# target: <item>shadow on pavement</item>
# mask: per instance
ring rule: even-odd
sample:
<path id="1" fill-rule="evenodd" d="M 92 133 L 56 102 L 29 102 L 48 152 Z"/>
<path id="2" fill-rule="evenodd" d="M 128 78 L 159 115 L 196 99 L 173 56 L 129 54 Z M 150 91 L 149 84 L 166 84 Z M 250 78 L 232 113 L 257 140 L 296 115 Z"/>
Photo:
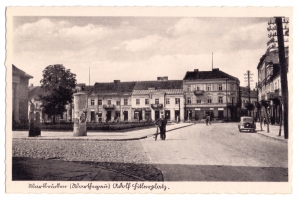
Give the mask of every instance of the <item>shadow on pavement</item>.
<path id="1" fill-rule="evenodd" d="M 163 181 L 163 176 L 160 170 L 159 170 L 152 165 L 146 164 L 119 163 L 99 162 L 74 162 L 58 160 L 48 159 L 44 159 L 21 157 L 12 157 L 12 180 L 16 181 L 27 180 L 44 181 L 42 180 L 51 181 Z"/>
<path id="2" fill-rule="evenodd" d="M 252 182 L 288 182 L 288 168 L 276 167 L 260 167 L 238 166 L 210 165 L 194 165 L 172 164 L 154 164 L 156 165 L 144 164 L 98 162 L 71 162 L 59 160 L 48 159 L 42 159 L 19 157 L 13 157 L 12 162 L 12 179 L 15 181 L 28 180 L 43 181 L 220 181 L 229 182 L 227 181 L 243 182 L 247 181 Z"/>

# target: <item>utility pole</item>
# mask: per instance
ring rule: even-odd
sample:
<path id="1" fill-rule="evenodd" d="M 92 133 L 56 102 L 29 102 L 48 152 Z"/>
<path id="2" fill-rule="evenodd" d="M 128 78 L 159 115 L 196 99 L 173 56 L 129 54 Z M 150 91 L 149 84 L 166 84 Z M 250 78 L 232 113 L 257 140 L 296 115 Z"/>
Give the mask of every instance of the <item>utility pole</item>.
<path id="1" fill-rule="evenodd" d="M 289 21 L 283 17 L 275 17 L 275 21 L 271 21 L 271 19 L 268 23 L 269 27 L 266 29 L 269 31 L 275 31 L 275 33 L 271 33 L 267 35 L 271 38 L 271 40 L 267 43 L 278 43 L 278 48 L 279 58 L 280 68 L 281 90 L 283 109 L 284 138 L 288 140 L 288 130 L 289 132 L 288 125 L 289 110 L 288 103 L 288 98 L 289 94 L 288 90 L 287 69 L 288 71 L 287 67 L 285 55 L 285 47 L 284 42 L 288 42 L 288 39 L 284 41 L 284 36 L 289 36 L 289 27 L 287 27 L 287 24 L 289 24 Z M 276 48 L 276 44 L 272 44 L 271 48 Z M 277 37 L 277 41 L 273 40 L 276 35 Z M 271 28 L 271 24 L 276 26 L 272 27 Z M 286 30 L 285 34 L 282 30 Z M 283 27 L 283 24 L 285 24 L 285 27 Z"/>
<path id="2" fill-rule="evenodd" d="M 253 82 L 252 76 L 255 74 L 251 73 L 248 69 L 247 73 L 243 74 L 247 77 L 243 77 L 245 78 L 245 82 L 247 82 L 248 88 L 248 101 L 250 105 L 251 103 L 251 87 L 250 82 Z M 250 110 L 249 112 L 251 113 Z M 249 116 L 249 113 L 248 114 Z"/>

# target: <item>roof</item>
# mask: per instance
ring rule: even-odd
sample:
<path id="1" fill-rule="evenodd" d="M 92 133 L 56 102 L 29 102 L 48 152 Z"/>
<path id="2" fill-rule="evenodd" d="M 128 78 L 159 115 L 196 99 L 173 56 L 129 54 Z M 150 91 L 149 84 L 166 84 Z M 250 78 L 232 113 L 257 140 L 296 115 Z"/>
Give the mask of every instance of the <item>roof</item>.
<path id="1" fill-rule="evenodd" d="M 165 92 L 167 94 L 179 94 L 183 93 L 183 89 L 162 89 L 154 90 L 156 89 L 152 89 L 148 90 L 134 90 L 132 94 L 135 95 L 147 95 L 152 92 L 156 92 L 161 91 Z"/>
<path id="2" fill-rule="evenodd" d="M 219 70 L 220 69 L 214 69 L 211 71 L 200 71 L 196 70 L 192 71 L 187 71 L 185 77 L 184 76 L 183 80 L 197 80 L 214 79 L 219 79 L 226 78 L 230 80 L 234 80 L 238 82 L 239 82 L 239 79 L 224 72 Z"/>
<path id="3" fill-rule="evenodd" d="M 40 95 L 44 95 L 47 93 L 40 87 L 42 86 L 37 86 L 33 87 L 30 87 L 28 93 L 28 99 L 32 99 L 32 98 L 36 99 L 40 99 L 39 98 Z"/>
<path id="4" fill-rule="evenodd" d="M 126 93 L 130 93 L 131 94 L 133 90 L 136 83 L 137 82 L 112 82 L 108 83 L 95 83 L 95 84 L 91 90 L 91 92 L 103 94 L 117 95 L 118 93 L 122 93 L 122 94 Z"/>
<path id="5" fill-rule="evenodd" d="M 182 89 L 183 87 L 183 81 L 181 80 L 167 80 L 165 81 L 138 81 L 135 86 L 134 89 L 135 90 L 151 90 L 168 89 Z"/>
<path id="6" fill-rule="evenodd" d="M 31 78 L 32 78 L 34 77 L 30 75 L 16 67 L 17 66 L 12 65 L 12 71 L 13 75 L 18 75 L 22 77 L 26 77 L 30 79 Z"/>

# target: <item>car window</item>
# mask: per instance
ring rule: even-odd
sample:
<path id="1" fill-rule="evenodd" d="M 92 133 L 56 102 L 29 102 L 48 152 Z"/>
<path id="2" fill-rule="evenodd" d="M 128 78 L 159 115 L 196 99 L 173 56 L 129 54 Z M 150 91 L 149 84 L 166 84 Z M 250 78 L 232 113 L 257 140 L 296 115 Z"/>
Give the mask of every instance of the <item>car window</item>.
<path id="1" fill-rule="evenodd" d="M 252 118 L 245 118 L 244 117 L 243 122 L 252 122 L 253 121 Z"/>

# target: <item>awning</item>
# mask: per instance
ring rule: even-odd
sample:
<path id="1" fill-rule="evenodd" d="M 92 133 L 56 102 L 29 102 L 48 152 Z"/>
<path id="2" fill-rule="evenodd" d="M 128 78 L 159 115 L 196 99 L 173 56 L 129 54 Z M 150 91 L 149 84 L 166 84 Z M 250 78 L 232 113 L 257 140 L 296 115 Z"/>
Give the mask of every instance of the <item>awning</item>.
<path id="1" fill-rule="evenodd" d="M 163 104 L 151 104 L 152 109 L 163 109 Z"/>

